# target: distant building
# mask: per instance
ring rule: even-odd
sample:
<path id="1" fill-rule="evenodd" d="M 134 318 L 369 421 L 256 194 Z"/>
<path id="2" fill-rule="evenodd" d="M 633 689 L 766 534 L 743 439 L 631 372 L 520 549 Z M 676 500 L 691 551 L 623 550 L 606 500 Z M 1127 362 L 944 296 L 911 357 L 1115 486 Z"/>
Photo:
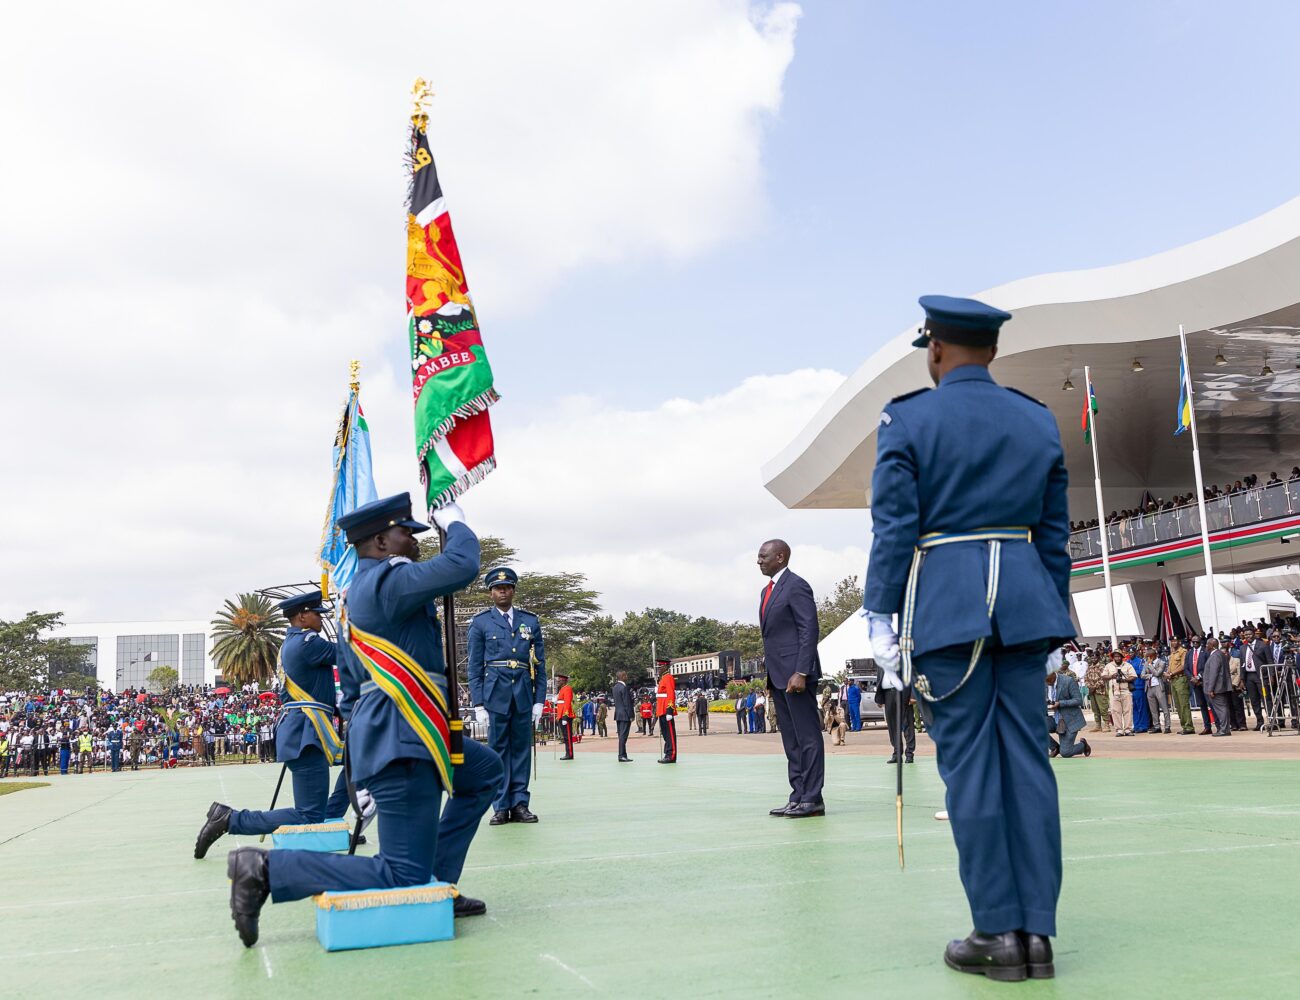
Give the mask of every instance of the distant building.
<path id="1" fill-rule="evenodd" d="M 217 679 L 212 657 L 212 639 L 207 621 L 150 622 L 73 622 L 51 634 L 50 638 L 62 638 L 86 649 L 84 673 L 96 677 L 100 686 L 115 691 L 148 686 L 147 675 L 160 666 L 170 667 L 177 672 L 178 684 L 213 684 Z M 52 685 L 57 685 L 58 678 L 51 678 Z"/>
<path id="2" fill-rule="evenodd" d="M 668 661 L 671 673 L 679 687 L 693 688 L 698 687 L 723 687 L 728 681 L 741 676 L 741 660 L 739 652 L 734 650 L 724 650 L 719 652 L 697 654 L 690 656 L 673 658 Z"/>

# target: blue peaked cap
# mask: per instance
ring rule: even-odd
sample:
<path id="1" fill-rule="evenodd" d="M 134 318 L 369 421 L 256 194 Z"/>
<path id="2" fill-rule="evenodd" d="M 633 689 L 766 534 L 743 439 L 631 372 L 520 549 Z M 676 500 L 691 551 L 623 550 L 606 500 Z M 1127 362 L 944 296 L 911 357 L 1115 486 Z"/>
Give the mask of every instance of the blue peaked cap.
<path id="1" fill-rule="evenodd" d="M 972 347 L 996 345 L 1001 325 L 1012 318 L 1011 314 L 974 299 L 937 295 L 924 295 L 918 300 L 926 315 L 921 334 L 913 343 L 913 347 L 926 347 L 931 339 Z"/>
<path id="2" fill-rule="evenodd" d="M 429 530 L 429 526 L 412 518 L 410 493 L 406 492 L 377 500 L 361 506 L 338 519 L 337 524 L 344 532 L 349 543 L 355 543 L 372 537 L 394 526 L 405 526 L 415 533 Z"/>
<path id="3" fill-rule="evenodd" d="M 497 567 L 489 570 L 484 576 L 483 583 L 485 588 L 490 589 L 495 586 L 502 585 L 517 586 L 518 576 L 516 572 L 508 567 Z"/>
<path id="4" fill-rule="evenodd" d="M 279 602 L 278 607 L 286 619 L 302 611 L 313 611 L 323 614 L 329 614 L 329 610 L 322 605 L 320 592 L 316 591 L 295 595 Z"/>

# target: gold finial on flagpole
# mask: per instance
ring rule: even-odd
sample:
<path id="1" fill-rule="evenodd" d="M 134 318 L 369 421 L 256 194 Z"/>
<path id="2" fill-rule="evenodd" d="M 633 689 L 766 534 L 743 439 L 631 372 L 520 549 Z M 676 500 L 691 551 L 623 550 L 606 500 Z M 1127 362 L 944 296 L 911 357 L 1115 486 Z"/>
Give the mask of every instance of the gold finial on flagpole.
<path id="1" fill-rule="evenodd" d="M 352 393 L 358 393 L 360 388 L 359 379 L 359 371 L 362 363 L 357 359 L 353 359 L 350 363 L 350 380 L 349 387 Z"/>
<path id="2" fill-rule="evenodd" d="M 413 105 L 412 110 L 412 121 L 423 129 L 427 124 L 427 104 L 434 94 L 429 83 L 422 78 L 417 78 L 411 89 L 411 93 Z"/>

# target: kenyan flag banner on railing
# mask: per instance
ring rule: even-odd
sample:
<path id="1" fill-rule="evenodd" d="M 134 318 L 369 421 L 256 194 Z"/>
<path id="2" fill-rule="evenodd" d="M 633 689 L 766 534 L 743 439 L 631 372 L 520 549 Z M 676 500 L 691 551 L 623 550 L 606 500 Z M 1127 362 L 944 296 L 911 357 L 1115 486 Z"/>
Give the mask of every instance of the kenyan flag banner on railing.
<path id="1" fill-rule="evenodd" d="M 488 408 L 499 398 L 493 386 L 493 376 L 479 330 L 459 252 L 428 141 L 428 117 L 420 103 L 428 97 L 427 85 L 417 80 L 408 154 L 411 181 L 408 204 L 407 293 L 409 339 L 415 410 L 416 444 L 429 510 L 447 504 L 495 468 L 494 448 Z"/>

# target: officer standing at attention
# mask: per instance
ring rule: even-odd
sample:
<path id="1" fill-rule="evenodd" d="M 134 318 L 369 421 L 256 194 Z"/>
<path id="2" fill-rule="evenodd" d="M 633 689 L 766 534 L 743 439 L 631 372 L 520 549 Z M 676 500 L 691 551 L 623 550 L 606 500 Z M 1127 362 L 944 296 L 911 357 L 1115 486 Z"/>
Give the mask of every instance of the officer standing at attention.
<path id="1" fill-rule="evenodd" d="M 565 749 L 565 753 L 558 759 L 562 760 L 572 760 L 574 756 L 573 725 L 574 712 L 573 707 L 573 699 L 574 693 L 566 675 L 557 673 L 555 678 L 557 683 L 561 685 L 557 693 L 555 708 L 555 716 L 558 722 Z"/>
<path id="2" fill-rule="evenodd" d="M 671 665 L 665 664 L 656 690 L 656 716 L 659 720 L 664 746 L 664 753 L 657 763 L 673 764 L 677 763 L 677 743 L 675 727 L 676 700 L 675 689 L 675 679 L 671 673 Z"/>
<path id="3" fill-rule="evenodd" d="M 236 810 L 222 803 L 213 802 L 196 841 L 194 857 L 202 860 L 213 843 L 227 832 L 237 835 L 268 834 L 283 825 L 313 824 L 344 816 L 349 804 L 344 773 L 341 769 L 332 794 L 329 790 L 329 767 L 342 762 L 342 743 L 334 727 L 335 697 L 334 665 L 338 662 L 338 645 L 322 636 L 324 616 L 330 613 L 320 602 L 320 592 L 314 591 L 284 599 L 278 605 L 289 624 L 279 655 L 287 698 L 286 711 L 277 728 L 277 756 L 292 774 L 294 806 L 266 811 Z"/>
<path id="4" fill-rule="evenodd" d="M 1045 675 L 1060 665 L 1060 644 L 1074 632 L 1068 609 L 1069 580 L 1067 474 L 1056 421 L 1044 404 L 995 382 L 987 369 L 996 355 L 999 328 L 1011 315 L 975 300 L 926 295 L 924 330 L 914 346 L 926 348 L 929 373 L 938 388 L 895 397 L 882 411 L 872 489 L 873 540 L 864 599 L 875 662 L 890 675 L 903 671 L 932 709 L 934 742 L 974 930 L 965 940 L 950 942 L 943 958 L 952 969 L 1011 981 L 1054 976 L 1051 944 L 1062 869 L 1058 792 L 1044 747 Z M 899 634 L 891 622 L 899 614 Z"/>
<path id="5" fill-rule="evenodd" d="M 501 757 L 506 773 L 501 795 L 493 804 L 494 814 L 489 824 L 495 826 L 511 822 L 536 823 L 539 818 L 529 810 L 529 781 L 534 727 L 541 715 L 546 691 L 545 655 L 540 621 L 534 614 L 512 606 L 518 577 L 514 570 L 502 567 L 490 570 L 483 579 L 496 608 L 483 611 L 472 619 L 468 631 L 468 674 L 471 699 L 479 724 L 488 726 L 489 746 Z"/>
<path id="6" fill-rule="evenodd" d="M 419 562 L 416 535 L 429 527 L 412 519 L 410 495 L 404 493 L 365 504 L 337 521 L 359 556 L 358 567 L 343 603 L 348 646 L 340 667 L 349 756 L 355 781 L 366 786 L 376 802 L 382 836 L 378 855 L 363 856 L 240 847 L 228 855 L 232 916 L 242 941 L 250 948 L 257 941 L 259 913 L 269 894 L 277 904 L 324 892 L 392 888 L 426 884 L 433 878 L 455 884 L 461 875 L 469 845 L 490 802 L 499 796 L 504 773 L 499 755 L 473 739 L 464 739 L 462 763 L 451 761 L 445 738 L 449 721 L 446 668 L 435 598 L 462 590 L 478 577 L 480 545 L 456 503 L 436 509 L 433 520 L 446 532 L 446 543 L 438 557 Z M 484 902 L 460 894 L 453 903 L 456 918 L 486 913 Z M 442 791 L 455 791 L 442 810 Z"/>

